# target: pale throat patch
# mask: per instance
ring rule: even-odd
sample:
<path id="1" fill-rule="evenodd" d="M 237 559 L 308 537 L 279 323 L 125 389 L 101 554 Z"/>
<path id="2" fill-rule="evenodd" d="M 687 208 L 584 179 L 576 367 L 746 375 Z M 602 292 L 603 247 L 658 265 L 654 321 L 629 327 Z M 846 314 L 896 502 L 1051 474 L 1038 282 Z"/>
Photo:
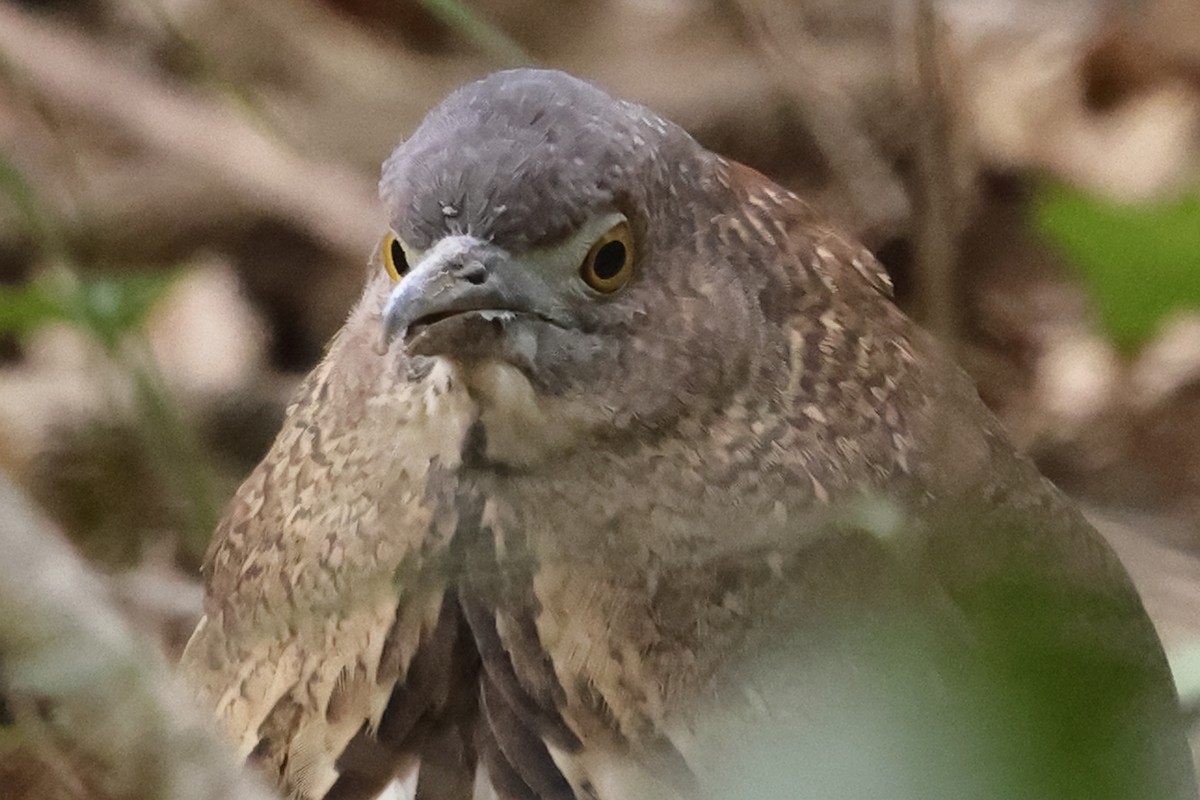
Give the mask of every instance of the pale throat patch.
<path id="1" fill-rule="evenodd" d="M 479 404 L 479 418 L 486 436 L 486 457 L 490 460 L 516 467 L 529 467 L 576 447 L 604 421 L 596 406 L 583 400 L 540 396 L 528 380 L 515 366 L 499 361 L 489 361 L 463 368 L 463 378 L 472 397 Z"/>

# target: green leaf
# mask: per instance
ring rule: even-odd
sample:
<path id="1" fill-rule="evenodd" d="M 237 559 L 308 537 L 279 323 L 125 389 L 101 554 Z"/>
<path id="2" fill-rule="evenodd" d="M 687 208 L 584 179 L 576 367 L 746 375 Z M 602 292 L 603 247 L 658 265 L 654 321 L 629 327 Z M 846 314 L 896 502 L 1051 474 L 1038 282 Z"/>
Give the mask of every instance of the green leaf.
<path id="1" fill-rule="evenodd" d="M 65 321 L 66 315 L 57 299 L 42 285 L 36 282 L 30 282 L 14 287 L 0 286 L 0 333 L 24 337 L 48 323 Z"/>
<path id="2" fill-rule="evenodd" d="M 176 277 L 174 273 L 107 275 L 83 280 L 66 271 L 56 271 L 16 287 L 0 287 L 0 332 L 23 337 L 52 322 L 64 322 L 94 337 L 109 350 L 115 348 L 124 337 L 140 328 L 151 310 Z"/>
<path id="3" fill-rule="evenodd" d="M 1200 194 L 1143 205 L 1124 205 L 1095 197 L 1058 183 L 1046 182 L 1038 188 L 1033 201 L 1034 224 L 1077 266 L 1095 301 L 1103 326 L 1117 345 L 1128 352 L 1137 348 L 1155 334 L 1164 318 L 1175 311 L 1200 309 Z"/>

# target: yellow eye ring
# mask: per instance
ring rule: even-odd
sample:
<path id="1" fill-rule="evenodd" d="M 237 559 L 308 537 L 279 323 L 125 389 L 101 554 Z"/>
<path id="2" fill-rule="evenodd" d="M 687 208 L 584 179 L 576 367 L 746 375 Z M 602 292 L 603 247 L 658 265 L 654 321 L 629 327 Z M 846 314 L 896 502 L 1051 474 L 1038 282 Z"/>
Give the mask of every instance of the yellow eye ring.
<path id="1" fill-rule="evenodd" d="M 393 282 L 398 282 L 410 269 L 404 250 L 397 236 L 390 231 L 385 237 L 380 247 L 381 257 L 386 271 Z"/>
<path id="2" fill-rule="evenodd" d="M 627 222 L 623 221 L 611 228 L 592 245 L 580 268 L 580 276 L 586 284 L 596 291 L 605 294 L 613 293 L 623 287 L 632 276 L 634 256 L 633 239 L 631 231 Z"/>

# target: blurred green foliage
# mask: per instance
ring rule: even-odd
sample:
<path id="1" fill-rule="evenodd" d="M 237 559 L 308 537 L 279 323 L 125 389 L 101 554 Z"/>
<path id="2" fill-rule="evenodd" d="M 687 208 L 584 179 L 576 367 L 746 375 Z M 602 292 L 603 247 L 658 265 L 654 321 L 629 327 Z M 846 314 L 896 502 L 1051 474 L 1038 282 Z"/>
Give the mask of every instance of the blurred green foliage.
<path id="1" fill-rule="evenodd" d="M 1107 333 L 1122 350 L 1133 351 L 1154 335 L 1165 317 L 1183 309 L 1200 309 L 1200 193 L 1143 205 L 1124 205 L 1101 199 L 1060 183 L 1043 181 L 1034 197 L 1033 213 L 1036 226 L 1073 261 L 1087 284 Z"/>
<path id="2" fill-rule="evenodd" d="M 47 324 L 58 322 L 65 323 L 90 335 L 110 352 L 115 352 L 124 337 L 139 330 L 152 308 L 174 281 L 175 273 L 111 275 L 82 279 L 65 269 L 45 274 L 34 280 L 12 287 L 0 287 L 0 332 L 25 337 Z"/>
<path id="3" fill-rule="evenodd" d="M 419 0 L 420 4 L 431 14 L 478 47 L 499 63 L 511 67 L 535 64 L 534 59 L 514 40 L 502 30 L 488 21 L 466 3 L 459 0 Z"/>
<path id="4" fill-rule="evenodd" d="M 35 279 L 16 286 L 0 286 L 0 333 L 23 338 L 49 323 L 65 323 L 88 334 L 114 355 L 124 338 L 139 331 L 151 309 L 176 278 L 175 272 L 162 272 L 81 278 L 65 243 L 66 239 L 52 215 L 46 212 L 37 192 L 18 165 L 0 153 L 0 193 L 15 214 L 17 221 L 53 268 Z"/>
<path id="5" fill-rule="evenodd" d="M 165 383 L 142 331 L 152 309 L 180 274 L 174 270 L 143 273 L 83 275 L 71 255 L 56 220 L 46 213 L 36 191 L 15 163 L 0 155 L 0 192 L 49 267 L 33 279 L 14 286 L 0 286 L 0 334 L 23 338 L 52 323 L 67 324 L 98 344 L 132 389 L 136 444 L 179 508 L 181 554 L 198 565 L 217 520 L 219 505 L 213 469 L 201 446 L 194 426 Z M 77 536 L 89 533 L 75 530 Z"/>

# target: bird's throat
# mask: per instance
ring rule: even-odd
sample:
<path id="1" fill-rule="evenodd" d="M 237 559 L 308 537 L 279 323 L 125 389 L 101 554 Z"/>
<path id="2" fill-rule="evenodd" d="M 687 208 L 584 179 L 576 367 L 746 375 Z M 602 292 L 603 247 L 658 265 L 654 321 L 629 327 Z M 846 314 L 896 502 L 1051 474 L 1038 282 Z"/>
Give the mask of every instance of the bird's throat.
<path id="1" fill-rule="evenodd" d="M 482 427 L 485 441 L 483 454 L 488 461 L 518 468 L 533 467 L 573 450 L 585 441 L 601 422 L 593 407 L 581 400 L 564 397 L 550 397 L 539 394 L 526 376 L 517 368 L 507 363 L 493 360 L 463 366 L 463 375 L 468 391 L 479 407 L 479 422 Z"/>

